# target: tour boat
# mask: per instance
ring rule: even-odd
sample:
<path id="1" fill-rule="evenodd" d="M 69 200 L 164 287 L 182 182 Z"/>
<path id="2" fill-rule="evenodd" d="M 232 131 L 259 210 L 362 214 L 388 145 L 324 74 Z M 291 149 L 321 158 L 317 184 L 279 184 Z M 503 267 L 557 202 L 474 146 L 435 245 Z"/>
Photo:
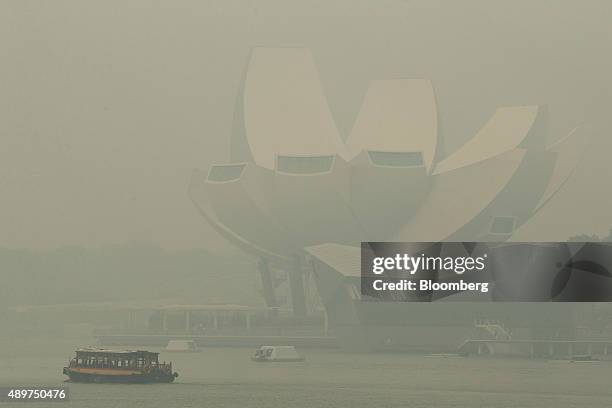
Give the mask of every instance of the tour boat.
<path id="1" fill-rule="evenodd" d="M 110 350 L 91 348 L 76 349 L 76 356 L 70 361 L 68 366 L 63 368 L 63 374 L 69 377 L 69 381 L 78 382 L 109 383 L 171 383 L 179 374 L 172 371 L 172 363 L 160 363 L 158 357 L 159 353 L 144 351 L 130 351 Z"/>

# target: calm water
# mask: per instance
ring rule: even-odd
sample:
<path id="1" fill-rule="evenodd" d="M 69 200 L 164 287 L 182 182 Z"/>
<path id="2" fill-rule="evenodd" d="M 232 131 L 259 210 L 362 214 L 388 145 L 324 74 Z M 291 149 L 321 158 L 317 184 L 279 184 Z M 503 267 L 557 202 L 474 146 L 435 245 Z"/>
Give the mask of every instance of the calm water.
<path id="1" fill-rule="evenodd" d="M 431 358 L 398 354 L 378 354 L 364 355 L 322 350 L 304 350 L 307 363 L 271 364 L 258 364 L 250 361 L 251 349 L 215 348 L 192 354 L 176 354 L 162 353 L 162 359 L 172 360 L 180 376 L 175 384 L 132 385 L 68 384 L 72 400 L 65 403 L 4 403 L 21 407 L 65 406 L 102 408 L 115 407 L 283 407 L 539 407 L 612 407 L 612 363 L 588 364 L 573 364 L 526 360 L 475 358 Z M 16 339 L 0 338 L 0 385 L 62 385 L 61 369 L 76 347 L 93 344 L 93 338 L 82 336 L 62 336 L 51 341 L 39 336 Z"/>

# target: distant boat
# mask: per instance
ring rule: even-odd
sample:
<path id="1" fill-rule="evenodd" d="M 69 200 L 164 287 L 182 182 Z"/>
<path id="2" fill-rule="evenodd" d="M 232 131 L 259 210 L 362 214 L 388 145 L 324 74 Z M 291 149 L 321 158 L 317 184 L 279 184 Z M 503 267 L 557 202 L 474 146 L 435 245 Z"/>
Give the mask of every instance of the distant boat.
<path id="1" fill-rule="evenodd" d="M 76 350 L 76 357 L 71 360 L 68 366 L 63 368 L 63 374 L 68 376 L 70 381 L 77 382 L 102 383 L 171 383 L 179 374 L 172 371 L 172 363 L 159 363 L 158 357 L 159 353 L 144 351 L 124 351 L 87 348 Z"/>
<path id="2" fill-rule="evenodd" d="M 424 355 L 424 357 L 429 358 L 445 358 L 464 357 L 460 354 L 456 353 L 434 353 L 430 354 Z"/>
<path id="3" fill-rule="evenodd" d="M 256 350 L 252 360 L 258 362 L 300 362 L 306 360 L 301 356 L 299 355 L 294 346 L 262 346 Z"/>
<path id="4" fill-rule="evenodd" d="M 551 362 L 570 363 L 600 363 L 601 359 L 595 358 L 591 355 L 576 355 L 571 358 L 559 360 L 550 360 Z"/>
<path id="5" fill-rule="evenodd" d="M 194 340 L 170 340 L 164 350 L 170 352 L 199 352 L 200 350 Z"/>

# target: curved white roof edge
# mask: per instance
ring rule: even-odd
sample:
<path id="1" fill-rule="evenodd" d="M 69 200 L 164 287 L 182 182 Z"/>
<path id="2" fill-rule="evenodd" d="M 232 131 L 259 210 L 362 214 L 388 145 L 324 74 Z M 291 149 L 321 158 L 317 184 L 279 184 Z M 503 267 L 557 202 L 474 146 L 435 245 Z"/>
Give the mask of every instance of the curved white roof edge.
<path id="1" fill-rule="evenodd" d="M 205 172 L 195 169 L 192 174 L 188 190 L 189 196 L 192 202 L 200 214 L 204 217 L 217 233 L 229 241 L 243 250 L 254 255 L 264 257 L 285 263 L 292 263 L 293 259 L 267 250 L 242 237 L 238 234 L 227 227 L 220 221 L 206 203 L 204 195 L 199 184 L 199 180 L 205 180 L 207 176 Z"/>
<path id="2" fill-rule="evenodd" d="M 441 242 L 454 234 L 473 220 L 492 203 L 504 189 L 518 170 L 526 154 L 526 149 L 517 148 L 488 159 L 439 174 L 435 178 L 433 188 L 421 207 L 409 223 L 389 240 L 396 241 Z"/>
<path id="3" fill-rule="evenodd" d="M 260 47 L 252 49 L 244 86 L 243 112 L 246 137 L 254 160 L 259 166 L 274 170 L 276 155 L 339 155 L 346 158 L 346 150 L 338 131 L 327 102 L 311 52 L 306 48 L 267 48 Z"/>
<path id="4" fill-rule="evenodd" d="M 361 151 L 370 150 L 385 152 L 420 152 L 423 157 L 423 162 L 428 170 L 432 166 L 437 146 L 438 130 L 437 104 L 434 89 L 430 80 L 424 79 L 385 79 L 371 81 L 352 129 L 347 139 L 347 148 L 351 159 L 358 155 Z"/>
<path id="5" fill-rule="evenodd" d="M 548 151 L 555 152 L 557 156 L 554 168 L 549 182 L 541 198 L 534 211 L 534 214 L 541 210 L 563 187 L 572 176 L 584 152 L 587 140 L 583 126 L 577 126 L 567 135 L 547 148 Z"/>
<path id="6" fill-rule="evenodd" d="M 474 137 L 467 142 L 459 149 L 438 163 L 434 170 L 434 175 L 457 169 L 495 156 L 519 147 L 529 134 L 543 106 L 533 105 L 531 106 L 522 106 L 500 107 Z"/>

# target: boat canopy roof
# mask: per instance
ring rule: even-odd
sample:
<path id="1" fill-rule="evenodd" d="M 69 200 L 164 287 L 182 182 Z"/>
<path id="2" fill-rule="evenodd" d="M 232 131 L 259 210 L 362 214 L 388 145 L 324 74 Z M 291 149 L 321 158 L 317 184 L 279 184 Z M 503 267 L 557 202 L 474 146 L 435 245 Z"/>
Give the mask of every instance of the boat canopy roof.
<path id="1" fill-rule="evenodd" d="M 137 358 L 156 359 L 159 354 L 160 353 L 140 350 L 114 350 L 94 348 L 82 348 L 76 350 L 77 357 L 97 356 L 121 358 Z"/>

